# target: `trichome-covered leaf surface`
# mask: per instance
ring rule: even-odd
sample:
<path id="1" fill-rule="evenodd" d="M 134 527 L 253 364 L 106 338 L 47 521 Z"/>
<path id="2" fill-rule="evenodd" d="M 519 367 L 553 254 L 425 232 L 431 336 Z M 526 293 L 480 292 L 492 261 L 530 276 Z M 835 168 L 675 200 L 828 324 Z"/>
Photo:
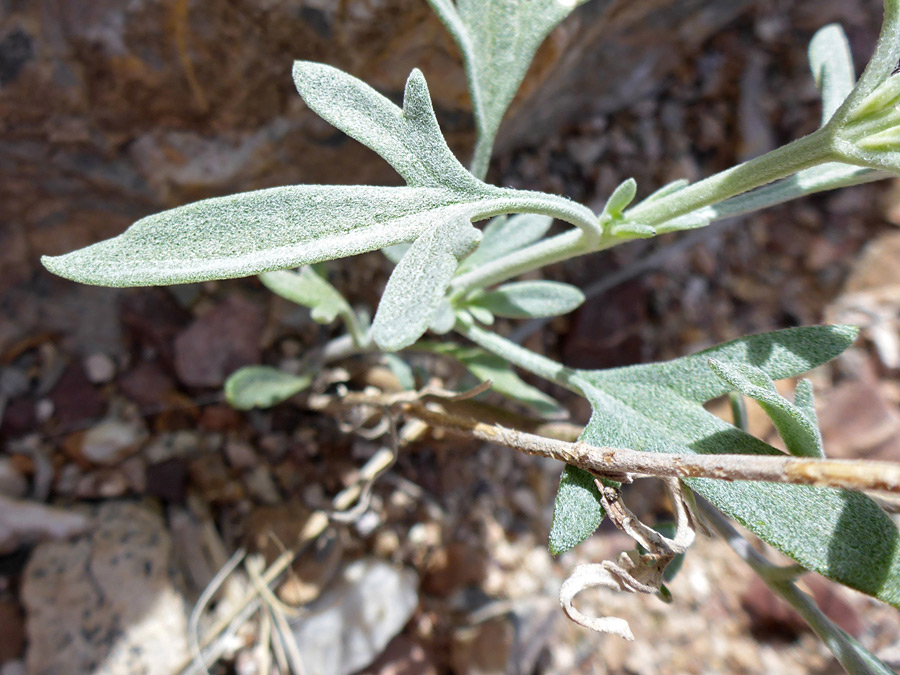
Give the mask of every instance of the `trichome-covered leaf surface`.
<path id="1" fill-rule="evenodd" d="M 460 47 L 466 68 L 476 121 L 481 136 L 486 139 L 485 156 L 476 157 L 475 166 L 486 167 L 490 146 L 502 119 L 529 67 L 537 49 L 551 30 L 577 6 L 587 0 L 455 0 L 428 0 Z"/>
<path id="2" fill-rule="evenodd" d="M 143 218 L 120 236 L 62 256 L 43 258 L 43 263 L 54 273 L 84 283 L 112 286 L 160 285 L 239 277 L 349 256 L 417 239 L 447 222 L 502 212 L 510 206 L 510 191 L 486 185 L 467 172 L 449 151 L 438 127 L 422 74 L 414 70 L 408 81 L 402 110 L 364 83 L 334 68 L 299 61 L 293 69 L 298 90 L 313 108 L 347 134 L 362 141 L 384 157 L 409 183 L 404 187 L 340 186 L 307 185 L 275 188 L 204 200 Z"/>
<path id="3" fill-rule="evenodd" d="M 693 355 L 667 362 L 601 371 L 580 371 L 577 378 L 594 411 L 581 439 L 593 445 L 631 448 L 649 452 L 717 454 L 781 454 L 778 450 L 707 412 L 701 404 L 732 389 L 709 365 L 709 358 L 731 367 L 751 366 L 775 380 L 801 374 L 837 356 L 855 340 L 856 330 L 842 325 L 790 329 L 736 340 Z M 859 493 L 842 490 L 790 485 L 690 478 L 686 483 L 718 508 L 806 568 L 900 607 L 900 537 L 894 523 L 874 501 Z M 550 545 L 554 553 L 566 550 L 593 531 L 603 518 L 590 476 L 568 466 L 558 495 Z"/>
<path id="4" fill-rule="evenodd" d="M 581 305 L 584 301 L 585 297 L 581 290 L 571 285 L 554 281 L 537 280 L 507 283 L 491 291 L 478 294 L 469 300 L 470 310 L 480 307 L 497 316 L 522 319 L 557 316 L 567 314 Z"/>
<path id="5" fill-rule="evenodd" d="M 248 410 L 255 407 L 268 408 L 284 401 L 307 388 L 313 380 L 312 375 L 294 375 L 269 366 L 247 366 L 233 373 L 226 382 L 224 387 L 226 399 L 233 407 L 242 410 Z"/>

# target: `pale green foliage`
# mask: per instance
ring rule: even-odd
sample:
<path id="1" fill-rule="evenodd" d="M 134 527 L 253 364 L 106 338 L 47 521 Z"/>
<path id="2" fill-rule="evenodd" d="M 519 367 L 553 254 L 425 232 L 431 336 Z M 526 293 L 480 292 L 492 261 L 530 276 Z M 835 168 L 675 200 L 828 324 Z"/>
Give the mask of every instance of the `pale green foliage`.
<path id="1" fill-rule="evenodd" d="M 710 358 L 729 367 L 752 365 L 774 380 L 797 375 L 833 358 L 855 341 L 856 330 L 847 327 L 825 326 L 791 329 L 739 339 L 693 355 L 667 362 L 600 371 L 581 371 L 575 376 L 595 411 L 581 439 L 594 445 L 637 448 L 649 452 L 678 453 L 780 454 L 778 450 L 707 412 L 701 404 L 725 393 L 732 387 L 709 367 Z M 687 483 L 715 506 L 804 567 L 879 598 L 900 607 L 900 535 L 889 517 L 870 499 L 858 493 L 793 485 L 690 479 Z M 573 533 L 583 535 L 597 526 L 602 518 L 594 488 L 567 475 L 561 484 L 551 538 L 551 546 L 557 553 L 576 543 Z"/>
<path id="2" fill-rule="evenodd" d="M 462 217 L 444 223 L 426 232 L 415 241 L 397 265 L 386 286 L 377 312 L 373 321 L 372 333 L 375 343 L 384 351 L 395 351 L 411 345 L 427 330 L 436 316 L 460 259 L 476 248 L 482 233 L 467 219 Z"/>
<path id="3" fill-rule="evenodd" d="M 537 49 L 550 31 L 584 0 L 428 0 L 460 47 L 466 68 L 479 138 L 472 165 L 474 175 L 485 176 L 494 139 L 501 121 L 527 71 Z"/>
<path id="4" fill-rule="evenodd" d="M 262 190 L 200 201 L 139 220 L 120 236 L 63 256 L 42 258 L 44 265 L 54 273 L 84 283 L 112 286 L 160 285 L 239 277 L 345 257 L 417 239 L 424 233 L 440 229 L 452 233 L 444 224 L 462 219 L 472 221 L 502 213 L 533 210 L 549 210 L 585 228 L 600 228 L 594 216 L 585 208 L 552 195 L 495 188 L 473 178 L 453 157 L 440 133 L 421 73 L 415 70 L 408 80 L 403 111 L 360 81 L 330 67 L 298 61 L 293 72 L 300 91 L 344 132 L 367 142 L 412 183 L 405 187 L 340 186 L 297 186 Z M 316 88 L 334 84 L 335 91 Z M 373 111 L 371 118 L 364 115 L 367 106 Z M 346 107 L 346 115 L 335 112 Z"/>
<path id="5" fill-rule="evenodd" d="M 491 382 L 493 391 L 529 407 L 543 418 L 554 419 L 565 417 L 567 413 L 556 400 L 521 379 L 504 358 L 475 347 L 464 347 L 452 342 L 433 343 L 429 342 L 420 342 L 414 348 L 452 357 L 458 361 L 479 380 Z"/>
<path id="6" fill-rule="evenodd" d="M 293 78 L 299 94 L 311 109 L 334 126 L 378 153 L 401 175 L 410 187 L 427 187 L 448 189 L 456 192 L 480 195 L 492 192 L 460 164 L 447 146 L 435 117 L 425 79 L 420 70 L 414 70 L 407 80 L 402 109 L 361 81 L 336 68 L 312 62 L 296 61 L 293 68 Z"/>
<path id="7" fill-rule="evenodd" d="M 348 303 L 338 290 L 319 275 L 310 267 L 304 267 L 298 272 L 283 270 L 268 272 L 260 275 L 260 280 L 269 290 L 290 301 L 309 308 L 313 319 L 317 322 L 327 324 L 340 317 L 358 346 L 364 342 L 363 330 L 356 315 Z"/>
<path id="8" fill-rule="evenodd" d="M 569 313 L 584 303 L 584 294 L 577 288 L 568 284 L 550 281 L 525 281 L 505 284 L 490 292 L 479 292 L 465 301 L 469 312 L 478 307 L 482 308 L 497 316 L 521 319 L 557 316 Z"/>
<path id="9" fill-rule="evenodd" d="M 893 74 L 900 58 L 900 0 L 885 0 L 885 15 L 881 34 L 874 54 L 864 72 L 844 102 L 837 109 L 825 128 L 831 133 L 835 157 L 850 164 L 896 172 L 900 170 L 900 111 L 896 108 L 900 100 L 900 78 Z"/>
<path id="10" fill-rule="evenodd" d="M 231 375 L 225 383 L 225 399 L 234 407 L 241 410 L 248 410 L 255 407 L 264 408 L 271 407 L 288 399 L 309 387 L 313 379 L 310 374 L 292 375 L 276 368 L 264 366 L 249 366 L 240 369 Z"/>
<path id="11" fill-rule="evenodd" d="M 807 380 L 802 380 L 798 385 L 796 392 L 798 401 L 796 405 L 779 394 L 771 378 L 761 369 L 743 364 L 726 364 L 712 358 L 708 361 L 711 369 L 730 385 L 735 390 L 757 401 L 772 421 L 782 438 L 789 452 L 795 456 L 824 457 L 824 450 L 814 406 L 811 383 Z"/>
<path id="12" fill-rule="evenodd" d="M 851 92 L 856 81 L 856 75 L 848 41 L 842 27 L 837 24 L 831 24 L 819 30 L 810 42 L 808 53 L 811 70 L 822 98 L 822 125 L 826 124 Z"/>
<path id="13" fill-rule="evenodd" d="M 852 342 L 856 332 L 846 327 L 807 327 L 745 338 L 670 362 L 599 371 L 576 371 L 481 328 L 497 316 L 524 319 L 572 312 L 585 298 L 576 287 L 546 281 L 507 282 L 520 274 L 634 239 L 699 227 L 811 193 L 883 178 L 886 171 L 900 172 L 900 76 L 891 76 L 900 55 L 900 0 L 885 0 L 885 23 L 874 57 L 857 84 L 846 39 L 838 26 L 822 28 L 809 47 L 810 65 L 822 95 L 823 128 L 786 146 L 695 183 L 677 180 L 638 202 L 636 181 L 628 178 L 613 192 L 600 214 L 556 195 L 500 188 L 483 183 L 497 129 L 540 43 L 580 0 L 428 0 L 461 47 L 469 79 L 478 136 L 471 174 L 453 155 L 441 134 L 423 75 L 415 69 L 406 83 L 402 109 L 358 79 L 329 66 L 297 61 L 292 72 L 298 92 L 315 113 L 383 157 L 407 182 L 403 187 L 305 185 L 264 190 L 206 200 L 141 219 L 120 236 L 67 255 L 42 259 L 50 271 L 81 282 L 117 286 L 169 284 L 261 274 L 263 283 L 281 296 L 310 308 L 315 320 L 327 323 L 341 317 L 358 351 L 418 349 L 455 358 L 476 378 L 491 381 L 494 390 L 549 418 L 565 414 L 556 401 L 515 374 L 510 363 L 586 397 L 594 412 L 582 439 L 591 444 L 667 453 L 773 454 L 780 451 L 705 411 L 704 402 L 735 390 L 758 401 L 774 422 L 792 454 L 821 457 L 823 449 L 809 382 L 798 383 L 792 403 L 778 394 L 772 380 L 796 376 L 836 356 Z M 786 485 L 694 479 L 688 483 L 717 507 L 805 567 L 900 607 L 900 534 L 885 513 L 868 497 L 844 491 Z M 368 335 L 347 301 L 326 280 L 305 265 L 379 249 L 396 264 Z M 561 480 L 551 536 L 551 550 L 564 551 L 590 535 L 603 518 L 592 475 L 568 466 Z M 275 405 L 310 386 L 313 372 L 293 375 L 254 365 L 236 372 L 226 383 L 227 400 L 240 409 Z M 480 346 L 416 342 L 429 329 L 440 334 L 455 330 Z M 387 355 L 387 362 L 407 389 L 416 386 L 411 368 L 398 357 Z M 580 228 L 548 236 L 553 217 Z M 473 223 L 492 218 L 482 233 Z"/>
<path id="14" fill-rule="evenodd" d="M 499 259 L 508 254 L 521 249 L 541 239 L 550 229 L 553 219 L 546 216 L 534 214 L 522 214 L 509 217 L 501 216 L 493 219 L 484 227 L 482 240 L 477 249 L 460 264 L 458 274 L 466 272 L 488 262 Z"/>

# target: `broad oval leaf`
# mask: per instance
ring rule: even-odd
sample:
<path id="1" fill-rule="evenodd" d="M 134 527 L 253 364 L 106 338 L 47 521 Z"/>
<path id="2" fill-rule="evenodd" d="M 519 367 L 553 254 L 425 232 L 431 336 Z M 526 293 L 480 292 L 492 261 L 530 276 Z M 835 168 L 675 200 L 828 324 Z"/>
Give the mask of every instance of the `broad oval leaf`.
<path id="1" fill-rule="evenodd" d="M 581 290 L 569 284 L 551 281 L 523 281 L 502 285 L 493 291 L 479 294 L 470 299 L 466 304 L 486 309 L 496 316 L 519 319 L 549 317 L 567 314 L 581 305 L 586 298 Z"/>
<path id="2" fill-rule="evenodd" d="M 822 326 L 787 330 L 744 338 L 674 361 L 601 371 L 581 371 L 577 377 L 595 412 L 581 439 L 594 445 L 635 448 L 650 452 L 695 453 L 776 454 L 780 452 L 707 412 L 700 404 L 731 389 L 705 363 L 710 357 L 726 363 L 753 365 L 774 380 L 797 375 L 836 356 L 853 342 L 856 332 L 852 327 Z M 900 534 L 889 516 L 873 501 L 862 494 L 841 490 L 790 485 L 690 478 L 687 483 L 718 508 L 806 568 L 900 608 Z M 595 508 L 593 521 L 599 523 L 601 516 Z M 554 519 L 554 529 L 567 525 Z M 592 516 L 582 512 L 582 520 Z"/>
<path id="3" fill-rule="evenodd" d="M 395 351 L 411 345 L 423 335 L 436 317 L 459 261 L 477 246 L 481 233 L 466 217 L 460 217 L 442 223 L 422 234 L 412 245 L 393 271 L 386 286 L 373 322 L 372 336 L 376 344 L 385 351 Z"/>
<path id="4" fill-rule="evenodd" d="M 224 389 L 226 398 L 230 405 L 240 410 L 248 410 L 255 407 L 262 408 L 269 408 L 288 399 L 307 388 L 311 383 L 313 378 L 310 374 L 293 375 L 272 367 L 264 366 L 249 366 L 240 369 L 231 375 L 226 381 Z"/>

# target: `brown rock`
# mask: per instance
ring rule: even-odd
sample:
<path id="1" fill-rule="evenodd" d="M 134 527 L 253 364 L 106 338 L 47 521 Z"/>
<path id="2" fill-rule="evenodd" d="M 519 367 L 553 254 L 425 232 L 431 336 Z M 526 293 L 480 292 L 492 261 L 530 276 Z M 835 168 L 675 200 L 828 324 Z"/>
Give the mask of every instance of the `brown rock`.
<path id="1" fill-rule="evenodd" d="M 151 406 L 161 404 L 175 389 L 175 381 L 167 375 L 156 361 L 144 361 L 118 379 L 118 386 L 123 393 L 136 403 L 142 406 Z"/>
<path id="2" fill-rule="evenodd" d="M 263 326 L 263 314 L 260 307 L 236 295 L 228 298 L 212 310 L 195 320 L 175 341 L 175 364 L 179 379 L 188 386 L 201 387 L 217 387 L 223 384 L 227 376 L 242 366 L 258 362 L 260 358 L 260 338 Z"/>
<path id="3" fill-rule="evenodd" d="M 774 594 L 760 578 L 754 576 L 741 596 L 741 605 L 747 614 L 750 622 L 750 629 L 756 638 L 762 640 L 774 638 L 786 641 L 792 641 L 802 632 L 807 629 L 807 624 L 798 613 L 783 600 Z"/>
<path id="4" fill-rule="evenodd" d="M 164 502 L 179 504 L 185 501 L 188 473 L 187 461 L 180 457 L 176 457 L 149 465 L 146 470 L 146 495 L 158 498 Z"/>
<path id="5" fill-rule="evenodd" d="M 840 385 L 827 393 L 822 397 L 818 415 L 826 453 L 830 457 L 850 459 L 862 458 L 895 461 L 900 459 L 900 416 L 893 405 L 886 400 L 875 383 L 870 381 L 851 381 Z"/>
<path id="6" fill-rule="evenodd" d="M 380 657 L 369 667 L 362 671 L 361 675 L 436 675 L 439 671 L 437 665 L 419 642 L 405 635 L 399 635 L 391 641 Z"/>
<path id="7" fill-rule="evenodd" d="M 151 349 L 158 354 L 164 366 L 171 367 L 174 361 L 174 356 L 172 343 L 176 336 L 187 326 L 191 319 L 191 314 L 177 304 L 171 293 L 161 288 L 134 290 L 123 295 L 120 302 L 120 316 L 123 326 L 138 345 Z"/>
<path id="8" fill-rule="evenodd" d="M 436 550 L 428 559 L 422 586 L 423 592 L 443 597 L 447 597 L 457 590 L 480 582 L 484 577 L 486 570 L 486 561 L 484 552 L 475 549 L 463 542 L 451 542 L 445 547 Z"/>
<path id="9" fill-rule="evenodd" d="M 105 403 L 95 387 L 90 383 L 80 365 L 73 364 L 67 367 L 49 396 L 53 404 L 53 418 L 58 425 L 64 428 L 83 424 L 102 416 L 105 410 Z"/>
<path id="10" fill-rule="evenodd" d="M 10 597 L 0 598 L 0 665 L 22 656 L 24 652 L 25 640 L 25 633 L 24 618 L 20 604 Z"/>

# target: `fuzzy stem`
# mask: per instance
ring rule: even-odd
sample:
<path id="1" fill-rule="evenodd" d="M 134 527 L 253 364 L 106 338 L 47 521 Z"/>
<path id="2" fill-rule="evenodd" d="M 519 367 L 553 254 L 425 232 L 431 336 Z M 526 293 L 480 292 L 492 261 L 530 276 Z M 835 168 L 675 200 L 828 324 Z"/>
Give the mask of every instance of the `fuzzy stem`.
<path id="1" fill-rule="evenodd" d="M 643 202 L 623 213 L 626 220 L 650 226 L 656 226 L 674 218 L 723 201 L 833 159 L 831 145 L 820 130 L 756 158 L 755 158 L 656 200 Z"/>

